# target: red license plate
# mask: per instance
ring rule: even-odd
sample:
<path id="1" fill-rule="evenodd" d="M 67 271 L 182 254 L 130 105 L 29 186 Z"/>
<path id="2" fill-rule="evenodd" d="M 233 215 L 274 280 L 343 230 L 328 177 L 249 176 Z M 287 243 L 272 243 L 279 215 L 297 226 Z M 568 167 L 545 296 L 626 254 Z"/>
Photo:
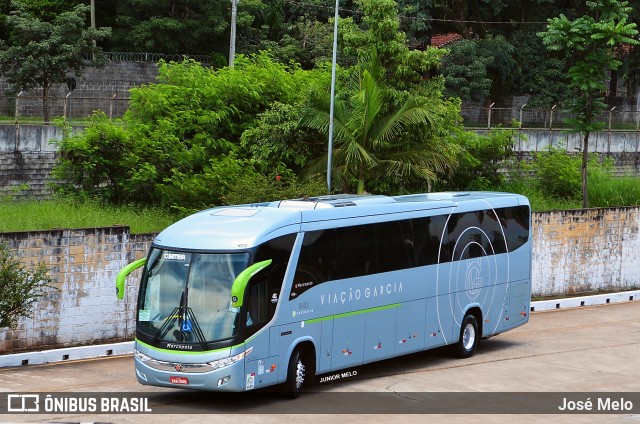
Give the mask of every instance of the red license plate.
<path id="1" fill-rule="evenodd" d="M 170 383 L 175 384 L 181 384 L 185 385 L 188 384 L 188 378 L 184 377 L 172 376 L 170 376 Z"/>

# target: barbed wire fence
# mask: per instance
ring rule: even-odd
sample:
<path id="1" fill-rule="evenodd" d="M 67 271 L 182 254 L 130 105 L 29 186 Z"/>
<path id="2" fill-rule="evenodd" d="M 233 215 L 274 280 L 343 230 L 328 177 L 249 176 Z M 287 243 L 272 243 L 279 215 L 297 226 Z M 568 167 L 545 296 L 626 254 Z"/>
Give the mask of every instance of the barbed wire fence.
<path id="1" fill-rule="evenodd" d="M 110 80 L 108 76 L 97 73 L 94 78 L 90 75 L 72 89 L 71 84 L 59 84 L 53 87 L 46 101 L 51 119 L 63 119 L 72 124 L 86 122 L 95 111 L 100 111 L 112 119 L 122 117 L 129 106 L 131 88 L 155 82 L 158 62 L 180 62 L 190 59 L 206 66 L 214 61 L 214 57 L 203 55 L 191 55 L 129 52 L 106 52 L 109 66 L 114 67 L 132 66 L 130 78 L 115 76 Z M 557 105 L 549 108 L 529 108 L 526 103 L 517 106 L 503 107 L 493 105 L 463 105 L 461 111 L 465 127 L 472 129 L 511 128 L 561 130 L 570 128 L 564 121 L 572 117 L 571 113 Z M 0 123 L 44 123 L 42 89 L 37 89 L 11 94 L 9 85 L 0 77 Z M 605 123 L 605 130 L 640 131 L 640 110 L 627 110 L 623 107 L 612 107 L 597 119 Z"/>
<path id="2" fill-rule="evenodd" d="M 87 68 L 78 82 L 75 77 L 70 75 L 66 84 L 55 84 L 51 89 L 47 98 L 43 100 L 42 89 L 38 88 L 16 93 L 11 91 L 12 87 L 0 76 L 0 123 L 44 124 L 43 102 L 46 102 L 51 122 L 62 119 L 72 124 L 86 122 L 94 112 L 99 111 L 112 119 L 121 117 L 128 108 L 130 99 L 129 89 L 154 82 L 157 74 L 157 65 L 162 61 L 169 62 L 181 62 L 185 60 L 193 60 L 207 66 L 215 60 L 211 56 L 152 53 L 124 52 L 105 52 L 110 70 Z"/>
<path id="3" fill-rule="evenodd" d="M 463 106 L 461 112 L 465 127 L 489 129 L 498 127 L 509 128 L 564 130 L 571 128 L 565 121 L 576 116 L 570 112 L 556 105 L 549 108 L 527 108 L 526 105 L 510 107 L 496 107 L 492 106 Z M 597 117 L 597 121 L 603 122 L 605 126 L 604 130 L 640 131 L 640 110 L 626 110 L 616 107 L 611 107 Z"/>

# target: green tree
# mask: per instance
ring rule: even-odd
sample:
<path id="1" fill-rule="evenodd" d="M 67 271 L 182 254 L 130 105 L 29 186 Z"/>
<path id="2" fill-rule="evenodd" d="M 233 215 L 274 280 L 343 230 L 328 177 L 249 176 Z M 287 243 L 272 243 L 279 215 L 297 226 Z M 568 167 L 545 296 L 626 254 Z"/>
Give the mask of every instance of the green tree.
<path id="1" fill-rule="evenodd" d="M 459 98 L 464 101 L 475 101 L 482 102 L 488 96 L 491 86 L 491 80 L 488 76 L 487 69 L 493 58 L 490 54 L 480 48 L 480 42 L 477 40 L 460 40 L 449 47 L 449 53 L 443 58 L 442 63 L 441 71 L 445 79 L 445 95 Z"/>
<path id="2" fill-rule="evenodd" d="M 67 133 L 58 144 L 59 153 L 58 164 L 53 170 L 52 175 L 62 183 L 55 186 L 58 192 L 68 194 L 81 193 L 82 196 L 107 200 L 113 203 L 120 203 L 125 202 L 128 185 L 135 182 L 129 180 L 131 167 L 136 166 L 134 152 L 135 148 L 133 140 L 124 126 L 119 123 L 114 124 L 101 112 L 93 114 L 91 123 L 83 131 L 74 135 Z"/>
<path id="3" fill-rule="evenodd" d="M 193 0 L 118 0 L 116 26 L 114 30 L 114 45 L 125 51 L 135 51 L 180 54 L 208 54 L 215 52 L 227 54 L 229 46 L 229 39 L 228 35 L 230 18 L 229 0 L 211 0 L 207 1 Z"/>
<path id="4" fill-rule="evenodd" d="M 570 108 L 576 117 L 567 120 L 573 131 L 581 133 L 583 137 L 582 174 L 582 199 L 583 207 L 588 207 L 588 192 L 587 188 L 588 178 L 587 170 L 589 157 L 588 150 L 590 133 L 604 128 L 604 122 L 598 120 L 599 115 L 604 111 L 606 106 L 602 92 L 606 92 L 605 82 L 609 71 L 615 70 L 622 64 L 616 57 L 615 48 L 622 43 L 633 45 L 639 44 L 633 37 L 637 36 L 636 24 L 628 22 L 628 15 L 632 10 L 627 1 L 608 0 L 586 1 L 587 14 L 572 20 L 563 15 L 550 19 L 546 31 L 539 34 L 549 49 L 565 53 L 569 58 L 571 65 L 568 72 L 571 86 L 575 96 L 570 102 Z"/>
<path id="5" fill-rule="evenodd" d="M 512 44 L 519 47 L 514 52 L 515 65 L 512 78 L 512 93 L 517 95 L 528 96 L 527 107 L 542 107 L 549 108 L 567 98 L 570 92 L 569 83 L 566 71 L 566 58 L 556 52 L 550 52 L 544 45 L 541 38 L 534 33 L 527 31 L 518 31 L 513 35 Z"/>
<path id="6" fill-rule="evenodd" d="M 494 190 L 502 184 L 503 178 L 501 171 L 504 167 L 505 162 L 511 158 L 515 141 L 513 129 L 503 128 L 494 128 L 485 135 L 469 131 L 457 130 L 453 135 L 456 143 L 460 145 L 459 164 L 452 176 L 439 184 L 438 187 L 447 190 Z"/>
<path id="7" fill-rule="evenodd" d="M 417 181 L 429 185 L 436 181 L 439 175 L 450 172 L 454 166 L 454 158 L 424 142 L 414 144 L 411 149 L 399 149 L 402 141 L 412 138 L 408 129 L 419 127 L 433 127 L 439 120 L 436 109 L 427 104 L 424 99 L 409 95 L 399 108 L 386 113 L 384 90 L 373 76 L 379 72 L 365 69 L 361 72 L 355 73 L 346 89 L 350 96 L 346 100 L 336 99 L 334 115 L 334 136 L 333 169 L 344 188 L 348 188 L 352 179 L 357 182 L 357 193 L 364 193 L 370 180 L 383 176 L 387 178 L 411 182 Z M 320 104 L 307 110 L 300 123 L 328 136 L 329 122 L 329 102 L 325 96 Z M 327 163 L 325 154 L 319 163 Z"/>
<path id="8" fill-rule="evenodd" d="M 93 123 L 82 133 L 64 138 L 59 144 L 60 158 L 55 172 L 62 190 L 81 191 L 88 196 L 97 196 L 114 203 L 142 203 L 188 211 L 226 202 L 224 196 L 241 175 L 267 174 L 272 175 L 274 168 L 268 169 L 241 148 L 242 134 L 260 121 L 259 117 L 279 102 L 285 105 L 295 104 L 303 98 L 307 87 L 315 86 L 316 73 L 274 62 L 267 53 L 249 57 L 238 55 L 234 68 L 210 69 L 190 60 L 179 63 L 162 63 L 159 67 L 158 83 L 131 89 L 130 106 L 121 122 L 111 123 L 103 116 L 96 116 Z"/>
<path id="9" fill-rule="evenodd" d="M 270 175 L 283 166 L 297 173 L 302 171 L 312 158 L 320 156 L 326 144 L 325 140 L 319 140 L 317 136 L 306 129 L 298 125 L 300 118 L 300 108 L 294 105 L 276 102 L 267 110 L 259 115 L 255 126 L 244 131 L 241 137 L 241 144 L 242 150 L 248 153 L 252 159 L 255 166 L 263 175 Z"/>
<path id="10" fill-rule="evenodd" d="M 431 29 L 431 24 L 430 20 L 432 17 L 432 0 L 398 0 L 398 13 L 405 18 L 400 21 L 400 28 L 407 36 L 411 44 L 419 46 L 424 45 L 428 42 L 428 36 Z"/>
<path id="11" fill-rule="evenodd" d="M 31 317 L 34 304 L 40 299 L 46 296 L 53 287 L 54 279 L 48 274 L 48 270 L 44 263 L 39 263 L 35 269 L 29 269 L 14 257 L 7 243 L 3 241 L 0 244 L 0 328 L 8 327 L 14 329 L 20 317 Z"/>
<path id="12" fill-rule="evenodd" d="M 432 69 L 438 66 L 445 51 L 428 47 L 425 51 L 409 49 L 405 33 L 399 30 L 400 26 L 396 2 L 392 0 L 358 0 L 356 1 L 363 14 L 361 26 L 355 24 L 354 18 L 340 19 L 341 28 L 339 45 L 343 51 L 343 56 L 353 58 L 353 62 L 346 65 L 354 65 L 358 63 L 368 63 L 373 56 L 379 61 L 382 74 L 375 77 L 384 78 L 390 88 L 401 90 L 406 89 L 410 90 L 419 85 L 425 85 L 425 75 Z"/>
<path id="13" fill-rule="evenodd" d="M 15 9 L 6 18 L 9 34 L 7 40 L 0 40 L 0 71 L 8 80 L 15 91 L 41 88 L 44 121 L 49 123 L 48 96 L 53 84 L 66 82 L 68 74 L 73 72 L 76 76 L 80 76 L 83 69 L 90 66 L 95 67 L 103 66 L 106 61 L 101 49 L 93 45 L 94 40 L 99 40 L 109 36 L 110 28 L 88 28 L 85 19 L 90 6 L 78 5 L 70 11 L 63 12 L 55 16 L 52 23 L 39 18 L 30 12 L 20 3 L 14 1 L 11 6 Z"/>
<path id="14" fill-rule="evenodd" d="M 491 81 L 491 88 L 489 94 L 491 100 L 503 105 L 507 101 L 512 85 L 512 76 L 516 64 L 514 56 L 516 50 L 514 46 L 507 41 L 505 37 L 501 35 L 493 36 L 489 35 L 481 41 L 481 47 L 492 59 L 487 66 L 487 74 Z"/>
<path id="15" fill-rule="evenodd" d="M 15 8 L 14 4 L 19 4 L 24 10 L 45 21 L 52 22 L 58 14 L 72 10 L 76 5 L 86 3 L 85 1 L 81 0 L 14 0 L 12 9 Z M 6 2 L 10 5 L 13 2 Z"/>

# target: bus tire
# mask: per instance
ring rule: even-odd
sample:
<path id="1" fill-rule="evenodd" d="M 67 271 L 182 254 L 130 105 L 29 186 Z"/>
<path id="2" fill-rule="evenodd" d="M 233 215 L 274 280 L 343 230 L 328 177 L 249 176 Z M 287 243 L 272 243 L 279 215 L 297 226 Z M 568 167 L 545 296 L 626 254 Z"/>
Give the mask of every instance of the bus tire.
<path id="1" fill-rule="evenodd" d="M 301 393 L 305 383 L 307 366 L 304 360 L 304 356 L 299 348 L 296 348 L 292 354 L 289 362 L 287 374 L 287 379 L 285 383 L 285 391 L 288 398 L 294 399 L 298 397 Z"/>
<path id="2" fill-rule="evenodd" d="M 457 344 L 456 344 L 457 355 L 461 358 L 467 358 L 473 355 L 477 347 L 480 338 L 478 322 L 475 316 L 471 314 L 467 314 L 464 318 L 460 330 L 460 336 Z"/>

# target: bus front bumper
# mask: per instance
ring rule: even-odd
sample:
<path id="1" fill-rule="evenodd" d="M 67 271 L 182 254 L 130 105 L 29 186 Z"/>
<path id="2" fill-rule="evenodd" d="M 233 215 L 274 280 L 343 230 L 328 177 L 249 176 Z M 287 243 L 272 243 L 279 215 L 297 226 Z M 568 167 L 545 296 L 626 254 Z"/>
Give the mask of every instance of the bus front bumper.
<path id="1" fill-rule="evenodd" d="M 247 389 L 247 382 L 244 375 L 244 357 L 239 358 L 235 357 L 226 358 L 220 361 L 215 361 L 200 364 L 163 361 L 157 360 L 141 353 L 136 351 L 135 358 L 136 377 L 139 383 L 145 385 L 201 390 L 233 392 L 243 391 Z"/>

